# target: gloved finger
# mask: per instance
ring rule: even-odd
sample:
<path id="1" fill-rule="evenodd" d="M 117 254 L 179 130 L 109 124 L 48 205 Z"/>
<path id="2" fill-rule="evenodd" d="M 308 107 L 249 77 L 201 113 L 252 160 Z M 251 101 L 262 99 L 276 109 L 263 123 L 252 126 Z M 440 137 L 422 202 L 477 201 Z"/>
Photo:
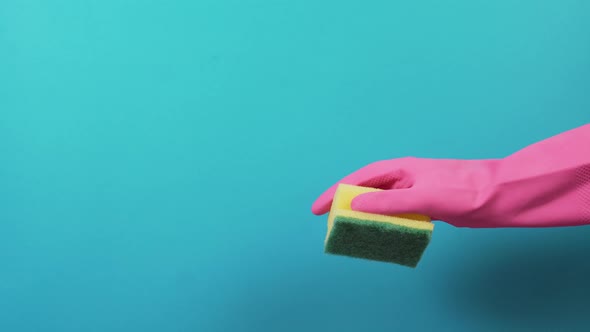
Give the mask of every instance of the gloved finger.
<path id="1" fill-rule="evenodd" d="M 318 197 L 312 206 L 312 212 L 317 215 L 321 215 L 328 212 L 332 203 L 334 194 L 339 184 L 346 184 L 370 187 L 382 189 L 399 188 L 406 188 L 411 187 L 413 181 L 409 174 L 401 168 L 403 161 L 401 160 L 391 160 L 372 163 L 348 175 L 333 185 Z"/>
<path id="2" fill-rule="evenodd" d="M 439 219 L 444 209 L 439 198 L 431 191 L 420 188 L 408 188 L 406 189 L 396 189 L 362 194 L 354 198 L 351 203 L 351 208 L 356 211 L 370 213 L 386 215 L 415 214 L 427 215 L 435 219 Z"/>

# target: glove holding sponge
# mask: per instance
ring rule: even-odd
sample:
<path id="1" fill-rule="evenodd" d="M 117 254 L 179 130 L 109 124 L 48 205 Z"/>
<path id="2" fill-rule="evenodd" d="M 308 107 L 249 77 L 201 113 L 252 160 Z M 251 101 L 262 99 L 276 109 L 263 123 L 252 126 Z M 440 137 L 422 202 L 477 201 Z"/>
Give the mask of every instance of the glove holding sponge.
<path id="1" fill-rule="evenodd" d="M 429 242 L 433 227 L 429 219 L 442 221 L 457 227 L 484 228 L 513 227 L 554 227 L 590 225 L 590 123 L 535 143 L 501 159 L 462 160 L 456 159 L 402 158 L 375 162 L 348 175 L 324 192 L 313 204 L 312 211 L 316 216 L 330 212 L 325 248 L 326 252 L 390 262 L 411 266 L 416 265 Z"/>

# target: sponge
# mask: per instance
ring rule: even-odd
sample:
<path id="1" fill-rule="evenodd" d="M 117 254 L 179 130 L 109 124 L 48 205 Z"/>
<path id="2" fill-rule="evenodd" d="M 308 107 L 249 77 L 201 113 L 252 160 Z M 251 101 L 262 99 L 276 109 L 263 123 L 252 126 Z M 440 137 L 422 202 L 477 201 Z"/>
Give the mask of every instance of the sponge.
<path id="1" fill-rule="evenodd" d="M 370 188 L 345 184 L 340 184 L 335 193 L 328 219 L 328 228 L 325 243 L 325 252 L 329 254 L 340 255 L 377 261 L 388 262 L 415 268 L 420 260 L 431 239 L 434 225 L 428 216 L 408 214 L 395 216 L 390 216 L 353 211 L 351 207 L 351 201 L 358 195 L 369 192 L 380 191 L 380 189 Z"/>

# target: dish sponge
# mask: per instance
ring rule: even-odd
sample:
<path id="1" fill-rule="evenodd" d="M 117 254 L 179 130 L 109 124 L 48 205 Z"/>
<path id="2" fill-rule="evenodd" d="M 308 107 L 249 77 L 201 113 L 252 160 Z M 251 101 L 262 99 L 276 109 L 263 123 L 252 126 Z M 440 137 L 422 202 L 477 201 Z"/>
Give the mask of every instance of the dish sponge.
<path id="1" fill-rule="evenodd" d="M 370 188 L 345 184 L 340 184 L 335 193 L 328 219 L 328 228 L 325 243 L 325 252 L 330 254 L 341 255 L 378 261 L 394 263 L 410 267 L 416 267 L 431 239 L 434 226 L 429 217 L 421 215 L 409 215 L 389 216 L 353 211 L 351 207 L 351 201 L 358 195 L 369 192 L 380 191 L 380 189 Z"/>

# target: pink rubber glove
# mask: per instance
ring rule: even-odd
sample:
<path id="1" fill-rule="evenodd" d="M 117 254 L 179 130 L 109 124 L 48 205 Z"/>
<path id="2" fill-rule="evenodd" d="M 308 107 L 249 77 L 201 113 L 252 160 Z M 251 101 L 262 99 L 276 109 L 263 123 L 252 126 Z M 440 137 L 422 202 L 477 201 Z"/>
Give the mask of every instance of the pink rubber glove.
<path id="1" fill-rule="evenodd" d="M 546 227 L 569 226 L 590 224 L 590 124 L 557 135 L 529 146 L 503 159 L 467 160 L 415 158 L 411 157 L 375 162 L 347 176 L 323 193 L 313 204 L 312 212 L 317 215 L 328 213 L 337 184 L 341 183 L 385 189 L 385 191 L 363 194 L 352 200 L 352 209 L 363 212 L 392 215 L 408 213 L 423 214 L 458 227 L 484 228 L 507 227 Z"/>

